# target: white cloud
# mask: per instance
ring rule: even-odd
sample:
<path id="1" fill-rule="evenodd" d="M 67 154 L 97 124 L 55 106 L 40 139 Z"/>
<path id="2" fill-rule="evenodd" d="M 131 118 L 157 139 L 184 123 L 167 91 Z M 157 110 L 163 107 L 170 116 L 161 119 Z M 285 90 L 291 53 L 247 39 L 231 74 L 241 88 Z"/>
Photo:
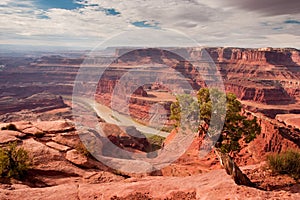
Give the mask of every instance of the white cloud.
<path id="1" fill-rule="evenodd" d="M 300 14 L 289 14 L 274 16 L 265 16 L 254 9 L 246 11 L 241 3 L 240 7 L 229 4 L 225 4 L 215 0 L 122 0 L 87 0 L 86 5 L 96 4 L 99 6 L 87 6 L 78 9 L 70 10 L 54 8 L 47 10 L 38 9 L 31 1 L 22 1 L 23 6 L 11 0 L 3 0 L 0 4 L 0 13 L 1 28 L 0 43 L 4 44 L 21 43 L 32 43 L 56 45 L 69 45 L 74 44 L 74 46 L 96 44 L 114 35 L 123 31 L 135 31 L 140 29 L 130 23 L 137 22 L 146 21 L 146 23 L 155 24 L 159 27 L 158 32 L 161 31 L 161 36 L 167 39 L 168 35 L 164 35 L 163 29 L 167 28 L 174 29 L 182 32 L 203 45 L 210 46 L 241 46 L 245 47 L 266 46 L 285 46 L 300 47 L 299 38 L 300 33 L 299 25 L 282 23 L 288 19 L 300 19 Z M 107 9 L 112 8 L 121 14 L 116 16 L 108 15 L 102 9 Z M 128 40 L 124 35 L 124 42 Z"/>

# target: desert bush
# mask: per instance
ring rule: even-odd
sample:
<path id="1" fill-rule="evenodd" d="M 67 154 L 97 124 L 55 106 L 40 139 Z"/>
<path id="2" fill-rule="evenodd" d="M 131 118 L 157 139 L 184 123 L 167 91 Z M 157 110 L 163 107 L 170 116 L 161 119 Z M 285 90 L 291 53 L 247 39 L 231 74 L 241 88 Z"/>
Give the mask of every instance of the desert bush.
<path id="1" fill-rule="evenodd" d="M 158 135 L 153 135 L 147 138 L 149 143 L 150 143 L 151 147 L 152 152 L 153 151 L 157 150 L 161 148 L 163 143 L 165 139 L 166 138 Z"/>
<path id="2" fill-rule="evenodd" d="M 18 131 L 17 127 L 13 124 L 9 124 L 6 126 L 1 128 L 1 130 L 7 130 Z"/>
<path id="3" fill-rule="evenodd" d="M 256 117 L 249 119 L 241 114 L 242 109 L 242 105 L 237 98 L 235 94 L 231 93 L 226 94 L 215 88 L 210 89 L 206 88 L 203 88 L 198 91 L 197 98 L 198 102 L 190 94 L 179 95 L 175 98 L 178 100 L 170 105 L 171 112 L 170 119 L 175 121 L 175 127 L 179 127 L 183 130 L 185 130 L 183 124 L 190 124 L 190 120 L 196 122 L 190 125 L 197 130 L 191 130 L 200 134 L 206 134 L 210 125 L 212 117 L 212 113 L 216 113 L 214 119 L 216 123 L 212 126 L 211 130 L 217 130 L 223 128 L 220 135 L 219 131 L 213 131 L 210 133 L 212 140 L 217 141 L 215 147 L 220 149 L 221 152 L 226 153 L 238 153 L 241 148 L 240 142 L 243 140 L 248 143 L 255 139 L 256 135 L 260 134 L 261 128 Z M 224 118 L 224 126 L 220 127 L 219 125 L 223 125 L 222 122 Z M 226 109 L 224 108 L 226 104 Z"/>
<path id="4" fill-rule="evenodd" d="M 280 153 L 281 154 L 274 154 L 267 157 L 267 160 L 270 167 L 274 172 L 282 174 L 287 174 L 289 175 L 296 180 L 298 180 L 300 177 L 300 151 L 298 150 L 288 150 L 288 151 Z"/>
<path id="5" fill-rule="evenodd" d="M 36 133 L 33 135 L 37 138 L 41 138 L 44 137 L 46 133 L 41 131 Z"/>
<path id="6" fill-rule="evenodd" d="M 148 137 L 148 141 L 152 144 L 157 144 L 157 145 L 161 146 L 163 142 L 165 139 L 165 137 L 157 135 L 150 135 L 152 136 Z"/>
<path id="7" fill-rule="evenodd" d="M 16 142 L 12 143 L 10 143 L 5 147 L 0 148 L 0 177 L 10 178 L 14 178 L 19 179 L 23 178 L 29 168 L 31 163 L 27 151 L 26 151 L 22 148 L 18 148 Z"/>

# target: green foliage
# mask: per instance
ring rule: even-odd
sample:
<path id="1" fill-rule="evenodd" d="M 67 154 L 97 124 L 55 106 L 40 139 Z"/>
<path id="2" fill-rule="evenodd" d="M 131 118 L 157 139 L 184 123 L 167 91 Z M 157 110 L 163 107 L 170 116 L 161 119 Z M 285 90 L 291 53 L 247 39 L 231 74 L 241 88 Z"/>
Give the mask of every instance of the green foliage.
<path id="1" fill-rule="evenodd" d="M 171 126 L 165 126 L 161 128 L 158 128 L 158 130 L 166 132 L 170 132 L 169 133 L 173 130 L 173 127 Z"/>
<path id="2" fill-rule="evenodd" d="M 2 127 L 1 130 L 7 130 L 18 131 L 17 127 L 13 124 L 9 124 L 5 127 Z"/>
<path id="3" fill-rule="evenodd" d="M 22 148 L 17 148 L 17 144 L 15 141 L 14 143 L 10 143 L 7 147 L 4 147 L 0 149 L 0 177 L 13 178 L 19 179 L 23 178 L 30 166 L 30 160 L 27 152 Z"/>
<path id="4" fill-rule="evenodd" d="M 242 107 L 241 103 L 237 100 L 235 95 L 231 93 L 225 94 L 217 89 L 213 89 L 201 88 L 197 95 L 198 102 L 196 104 L 190 95 L 181 95 L 177 97 L 177 101 L 171 105 L 171 119 L 175 120 L 175 127 L 181 126 L 183 115 L 186 119 L 186 113 L 191 113 L 198 118 L 198 129 L 203 132 L 207 132 L 209 124 L 211 130 L 221 130 L 222 121 L 224 121 L 223 129 L 216 146 L 224 153 L 232 152 L 236 152 L 240 150 L 240 144 L 239 142 L 242 138 L 247 144 L 251 141 L 260 133 L 261 129 L 255 116 L 253 119 L 247 119 L 245 116 L 241 115 L 241 111 Z M 220 136 L 212 134 L 211 137 Z M 214 124 L 210 124 L 213 119 Z M 200 112 L 197 114 L 192 112 Z M 183 112 L 182 108 L 186 109 Z M 195 107 L 199 105 L 199 108 Z"/>
<path id="5" fill-rule="evenodd" d="M 274 172 L 282 174 L 287 174 L 294 178 L 296 180 L 298 180 L 300 177 L 300 151 L 294 150 L 288 150 L 288 151 L 278 154 L 274 154 L 267 157 L 267 161 L 270 167 Z"/>
<path id="6" fill-rule="evenodd" d="M 195 99 L 191 96 L 187 94 L 183 94 L 185 95 L 178 95 L 176 98 L 177 101 L 171 104 L 171 114 L 170 119 L 175 121 L 175 127 L 179 127 L 179 126 L 183 129 L 184 127 L 182 126 L 187 125 L 194 126 L 198 127 L 199 115 L 199 106 L 197 100 L 198 99 Z M 193 127 L 188 127 L 191 128 Z"/>
<path id="7" fill-rule="evenodd" d="M 151 147 L 151 151 L 154 151 L 160 149 L 165 139 L 166 138 L 158 135 L 153 135 L 147 138 L 149 143 L 150 143 Z"/>
<path id="8" fill-rule="evenodd" d="M 37 138 L 41 138 L 45 136 L 45 132 L 41 132 L 43 131 L 39 132 L 38 132 L 33 135 Z"/>

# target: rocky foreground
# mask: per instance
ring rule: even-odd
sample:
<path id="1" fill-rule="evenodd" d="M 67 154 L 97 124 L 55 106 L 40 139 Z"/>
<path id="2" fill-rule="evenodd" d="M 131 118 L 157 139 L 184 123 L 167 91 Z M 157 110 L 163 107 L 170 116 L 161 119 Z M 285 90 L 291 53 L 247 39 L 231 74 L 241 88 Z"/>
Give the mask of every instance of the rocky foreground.
<path id="1" fill-rule="evenodd" d="M 20 146 L 28 151 L 32 161 L 32 167 L 29 171 L 27 176 L 23 181 L 13 180 L 1 180 L 0 189 L 0 199 L 51 199 L 55 200 L 64 199 L 174 199 L 293 199 L 300 199 L 300 185 L 290 178 L 286 176 L 280 176 L 272 174 L 263 163 L 259 164 L 246 166 L 242 168 L 243 170 L 260 189 L 236 185 L 223 169 L 218 169 L 210 170 L 217 167 L 212 166 L 218 162 L 211 155 L 204 159 L 209 165 L 205 165 L 193 161 L 184 156 L 175 163 L 153 174 L 124 174 L 110 169 L 86 154 L 75 129 L 73 125 L 70 121 L 61 120 L 59 121 L 52 121 L 30 122 L 22 121 L 12 123 L 16 125 L 17 131 L 5 130 L 0 130 L 0 141 L 1 145 L 16 141 Z M 127 137 L 127 142 L 135 143 L 134 138 L 130 138 L 122 133 L 118 138 Z M 186 171 L 194 172 L 194 174 L 177 173 L 180 168 Z M 7 126 L 9 123 L 2 123 L 0 128 Z M 194 152 L 190 152 L 190 157 Z"/>
<path id="2" fill-rule="evenodd" d="M 188 200 L 199 199 L 258 199 L 300 199 L 300 194 L 299 192 L 300 186 L 296 185 L 279 190 L 273 191 L 265 191 L 236 185 L 227 175 L 224 170 L 215 170 L 208 173 L 186 177 L 149 177 L 139 178 L 117 179 L 105 180 L 105 176 L 103 173 L 102 182 L 103 183 L 82 183 L 82 180 L 92 179 L 96 177 L 101 181 L 101 177 L 96 173 L 86 177 L 79 177 L 68 183 L 50 187 L 38 188 L 30 188 L 26 186 L 18 184 L 14 184 L 4 189 L 0 189 L 0 195 L 1 199 L 46 199 L 53 200 L 68 199 L 73 200 L 82 199 L 126 199 L 130 200 L 163 199 L 173 199 L 179 200 L 184 199 Z"/>

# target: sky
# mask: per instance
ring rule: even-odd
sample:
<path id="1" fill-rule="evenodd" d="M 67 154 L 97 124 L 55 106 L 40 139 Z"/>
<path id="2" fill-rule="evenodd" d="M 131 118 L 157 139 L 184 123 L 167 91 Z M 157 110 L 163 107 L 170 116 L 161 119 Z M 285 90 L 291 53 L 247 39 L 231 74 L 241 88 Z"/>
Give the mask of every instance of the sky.
<path id="1" fill-rule="evenodd" d="M 300 0 L 294 0 L 21 0 L 0 0 L 0 7 L 0 44 L 3 48 L 7 46 L 48 47 L 59 47 L 89 49 L 108 41 L 115 41 L 106 43 L 113 46 L 134 46 L 140 43 L 146 44 L 155 41 L 155 45 L 163 44 L 167 46 L 192 46 L 196 44 L 200 46 L 261 47 L 287 47 L 300 48 Z"/>

